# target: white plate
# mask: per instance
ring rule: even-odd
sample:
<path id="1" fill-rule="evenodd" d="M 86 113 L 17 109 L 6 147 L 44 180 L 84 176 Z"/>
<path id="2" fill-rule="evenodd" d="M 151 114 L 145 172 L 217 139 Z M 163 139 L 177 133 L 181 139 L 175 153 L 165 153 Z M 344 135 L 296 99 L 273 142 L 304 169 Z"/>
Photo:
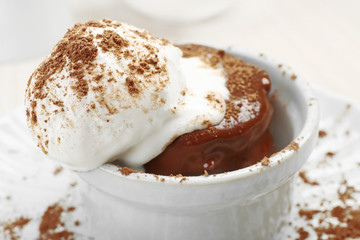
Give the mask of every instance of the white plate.
<path id="1" fill-rule="evenodd" d="M 86 216 L 80 200 L 86 196 L 86 187 L 74 173 L 65 169 L 55 175 L 54 171 L 60 166 L 55 163 L 44 159 L 43 155 L 34 144 L 29 134 L 26 126 L 24 110 L 21 108 L 4 118 L 0 119 L 0 239 L 10 239 L 8 232 L 5 232 L 1 222 L 10 222 L 21 216 L 33 219 L 21 230 L 15 229 L 21 239 L 34 239 L 38 237 L 38 228 L 42 215 L 48 206 L 57 202 L 65 208 L 72 205 L 77 209 L 72 212 L 64 212 L 62 217 L 68 230 L 74 232 L 77 239 L 89 239 L 81 223 L 86 221 Z M 299 208 L 306 207 L 310 209 L 318 209 L 323 200 L 330 200 L 324 202 L 322 206 L 324 209 L 343 204 L 338 198 L 338 190 L 344 177 L 351 186 L 360 186 L 360 123 L 360 107 L 341 96 L 316 87 L 314 95 L 318 96 L 321 112 L 320 129 L 326 131 L 327 135 L 319 140 L 316 147 L 309 160 L 303 168 L 306 172 L 309 179 L 319 182 L 319 186 L 312 186 L 303 182 L 299 177 L 296 182 L 295 200 L 291 215 L 292 226 L 284 227 L 281 233 L 281 239 L 289 235 L 289 240 L 297 237 L 296 229 L 300 227 L 309 230 L 311 239 L 316 237 L 304 220 L 298 216 Z M 333 157 L 326 156 L 327 151 L 336 153 Z M 79 221 L 81 226 L 75 226 L 74 221 Z M 351 204 L 360 205 L 355 199 Z"/>

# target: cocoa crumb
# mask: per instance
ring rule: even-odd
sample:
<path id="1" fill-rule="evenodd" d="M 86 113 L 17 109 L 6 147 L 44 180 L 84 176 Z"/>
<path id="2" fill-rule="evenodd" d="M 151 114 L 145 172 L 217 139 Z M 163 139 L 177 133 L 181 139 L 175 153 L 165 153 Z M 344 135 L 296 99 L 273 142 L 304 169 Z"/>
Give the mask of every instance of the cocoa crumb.
<path id="1" fill-rule="evenodd" d="M 299 147 L 299 144 L 297 142 L 293 141 L 283 149 L 289 150 L 298 151 Z"/>
<path id="2" fill-rule="evenodd" d="M 73 206 L 71 206 L 67 208 L 67 211 L 70 212 L 74 211 L 77 209 Z"/>
<path id="3" fill-rule="evenodd" d="M 298 239 L 297 237 L 296 240 L 305 240 L 309 237 L 309 233 L 302 228 L 299 228 L 297 231 L 297 232 L 299 235 Z"/>
<path id="4" fill-rule="evenodd" d="M 139 36 L 140 37 L 144 39 L 145 40 L 149 39 L 150 38 L 151 38 L 150 34 L 146 31 L 139 32 L 141 31 L 138 30 L 132 30 L 132 32 L 133 32 Z"/>
<path id="5" fill-rule="evenodd" d="M 126 85 L 128 89 L 129 94 L 134 97 L 138 95 L 141 91 L 140 90 L 139 84 L 137 82 L 135 78 L 131 77 L 127 77 L 126 80 Z"/>
<path id="6" fill-rule="evenodd" d="M 330 151 L 325 154 L 327 155 L 325 156 L 332 157 L 336 154 L 334 152 L 330 152 Z"/>
<path id="7" fill-rule="evenodd" d="M 61 166 L 57 166 L 59 167 L 56 167 L 53 173 L 55 175 L 57 175 L 63 171 L 63 167 Z"/>
<path id="8" fill-rule="evenodd" d="M 291 80 L 296 80 L 297 78 L 298 77 L 294 74 L 293 74 L 290 76 Z"/>
<path id="9" fill-rule="evenodd" d="M 58 101 L 53 101 L 53 104 L 60 107 L 64 107 L 64 102 L 60 100 L 56 100 Z"/>
<path id="10" fill-rule="evenodd" d="M 300 171 L 299 173 L 299 177 L 303 180 L 303 182 L 308 184 L 310 185 L 312 185 L 315 186 L 320 184 L 316 181 L 313 181 L 309 180 L 307 176 L 306 177 L 306 172 L 304 171 Z"/>
<path id="11" fill-rule="evenodd" d="M 339 188 L 337 192 L 338 194 L 339 200 L 340 200 L 344 203 L 346 203 L 346 200 L 353 199 L 353 193 L 357 191 L 356 190 L 353 186 L 348 185 L 346 180 L 343 180 L 342 184 L 341 182 L 341 188 Z M 344 188 L 344 190 L 341 189 Z"/>
<path id="12" fill-rule="evenodd" d="M 310 220 L 314 218 L 312 217 L 316 214 L 320 213 L 320 210 L 308 210 L 300 209 L 299 212 L 298 211 L 300 217 L 304 217 L 306 220 Z"/>
<path id="13" fill-rule="evenodd" d="M 32 125 L 36 125 L 37 123 L 37 115 L 35 110 L 36 106 L 36 101 L 32 101 L 31 108 L 32 108 L 31 110 L 30 117 L 31 123 Z"/>
<path id="14" fill-rule="evenodd" d="M 208 127 L 212 126 L 211 122 L 208 120 L 204 120 L 202 123 L 203 126 L 207 126 Z"/>
<path id="15" fill-rule="evenodd" d="M 133 173 L 137 173 L 138 172 L 130 168 L 126 167 L 119 167 L 119 169 L 118 169 L 121 173 L 122 175 L 127 176 Z"/>
<path id="16" fill-rule="evenodd" d="M 270 165 L 270 161 L 269 158 L 265 157 L 260 161 L 261 165 L 265 166 L 269 166 Z"/>
<path id="17" fill-rule="evenodd" d="M 124 39 L 114 31 L 112 30 L 106 30 L 102 33 L 104 34 L 98 34 L 96 37 L 97 39 L 101 39 L 101 43 L 100 41 L 99 46 L 104 52 L 108 52 L 110 51 L 119 59 L 123 58 L 122 57 L 122 48 L 126 47 L 129 45 L 128 41 Z"/>
<path id="18" fill-rule="evenodd" d="M 38 146 L 46 156 L 48 153 L 42 144 L 39 142 Z M 38 137 L 39 137 L 39 136 L 38 135 Z M 40 141 L 40 138 L 39 139 Z"/>
<path id="19" fill-rule="evenodd" d="M 45 140 L 44 144 L 47 149 L 48 147 L 48 145 L 49 141 L 47 140 Z M 46 132 L 46 131 L 45 130 L 45 132 Z"/>
<path id="20" fill-rule="evenodd" d="M 318 136 L 320 137 L 318 138 L 322 138 L 326 136 L 327 134 L 327 132 L 323 130 L 319 130 Z"/>
<path id="21" fill-rule="evenodd" d="M 186 176 L 185 178 L 184 176 L 180 181 L 181 184 L 182 182 L 187 180 Z"/>
<path id="22" fill-rule="evenodd" d="M 86 96 L 88 93 L 89 89 L 88 82 L 86 80 L 82 79 L 82 76 L 78 75 L 73 75 L 79 78 L 74 84 L 75 85 L 71 86 L 71 89 L 76 92 L 78 97 L 80 98 Z"/>

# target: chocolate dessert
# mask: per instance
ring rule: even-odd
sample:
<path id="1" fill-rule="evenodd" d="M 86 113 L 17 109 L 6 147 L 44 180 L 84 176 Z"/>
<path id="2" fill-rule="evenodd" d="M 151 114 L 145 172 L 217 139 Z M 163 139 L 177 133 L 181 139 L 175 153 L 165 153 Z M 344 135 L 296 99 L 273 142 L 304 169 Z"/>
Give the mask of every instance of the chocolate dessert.
<path id="1" fill-rule="evenodd" d="M 207 129 L 198 130 L 179 136 L 159 155 L 145 165 L 145 171 L 150 173 L 166 175 L 172 175 L 180 174 L 188 176 L 194 176 L 206 173 L 213 174 L 235 170 L 249 166 L 262 160 L 265 156 L 269 156 L 276 151 L 269 128 L 273 114 L 273 108 L 269 100 L 268 95 L 271 85 L 270 78 L 266 71 L 260 68 L 249 64 L 220 50 L 198 45 L 189 44 L 177 46 L 183 51 L 183 57 L 187 58 L 192 57 L 199 57 L 204 61 L 213 67 L 220 66 L 224 68 L 228 79 L 226 85 L 230 92 L 230 98 L 226 103 L 226 113 L 224 118 L 218 125 L 212 126 L 209 125 Z"/>
<path id="2" fill-rule="evenodd" d="M 33 73 L 28 82 L 25 101 L 28 126 L 34 139 L 47 158 L 57 161 L 74 170 L 81 171 L 88 171 L 118 159 L 121 166 L 131 169 L 139 169 L 145 166 L 145 172 L 164 175 L 179 174 L 189 176 L 220 173 L 239 169 L 251 165 L 272 154 L 275 150 L 271 135 L 268 129 L 272 119 L 273 109 L 268 98 L 271 83 L 268 73 L 220 50 L 198 45 L 175 46 L 168 41 L 154 37 L 148 32 L 125 23 L 104 19 L 81 24 L 77 24 L 65 34 L 50 54 Z M 261 165 L 268 166 L 268 161 L 263 161 Z"/>

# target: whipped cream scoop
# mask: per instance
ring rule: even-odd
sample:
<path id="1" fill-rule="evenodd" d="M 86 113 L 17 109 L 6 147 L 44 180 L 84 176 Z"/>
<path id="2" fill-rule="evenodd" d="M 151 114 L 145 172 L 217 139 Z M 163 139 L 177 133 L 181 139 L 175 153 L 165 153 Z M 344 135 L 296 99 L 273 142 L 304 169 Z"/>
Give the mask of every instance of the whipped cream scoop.
<path id="1" fill-rule="evenodd" d="M 119 160 L 126 166 L 137 169 L 162 152 L 177 136 L 213 125 L 217 124 L 224 118 L 226 107 L 225 101 L 229 98 L 229 92 L 226 86 L 226 77 L 221 66 L 211 66 L 198 58 L 182 58 L 181 50 L 165 40 L 156 38 L 146 31 L 124 23 L 104 19 L 75 25 L 54 48 L 51 54 L 42 62 L 29 79 L 25 99 L 27 122 L 32 135 L 39 147 L 48 158 L 62 163 L 73 170 L 84 171 L 93 169 L 107 162 Z"/>

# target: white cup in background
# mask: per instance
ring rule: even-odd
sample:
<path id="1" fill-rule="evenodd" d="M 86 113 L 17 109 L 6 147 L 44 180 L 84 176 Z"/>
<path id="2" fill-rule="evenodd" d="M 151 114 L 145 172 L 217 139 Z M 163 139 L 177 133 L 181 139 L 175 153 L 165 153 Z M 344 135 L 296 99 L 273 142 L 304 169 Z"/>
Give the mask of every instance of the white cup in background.
<path id="1" fill-rule="evenodd" d="M 46 55 L 51 52 L 54 45 L 59 41 L 66 31 L 71 25 L 71 17 L 69 0 L 0 0 L 0 62 L 22 60 Z"/>
<path id="2" fill-rule="evenodd" d="M 202 20 L 207 19 L 220 14 L 224 12 L 232 6 L 236 2 L 233 0 L 123 0 L 127 5 L 136 11 L 149 17 L 163 21 L 167 23 L 181 23 L 198 21 Z"/>

